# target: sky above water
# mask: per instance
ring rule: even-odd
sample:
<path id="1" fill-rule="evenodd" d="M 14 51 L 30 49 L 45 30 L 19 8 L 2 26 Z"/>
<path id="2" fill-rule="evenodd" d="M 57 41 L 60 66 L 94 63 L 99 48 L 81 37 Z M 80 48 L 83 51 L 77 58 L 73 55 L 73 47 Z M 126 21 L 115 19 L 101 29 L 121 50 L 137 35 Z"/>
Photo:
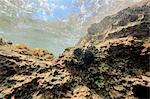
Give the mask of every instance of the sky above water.
<path id="1" fill-rule="evenodd" d="M 36 6 L 37 1 L 39 1 L 39 6 L 41 6 L 41 8 L 40 8 L 35 12 L 34 12 L 32 16 L 33 18 L 37 18 L 38 20 L 38 18 L 46 20 L 57 19 L 63 19 L 72 14 L 77 13 L 86 13 L 86 11 L 91 9 L 92 10 L 93 10 L 93 13 L 91 15 L 96 13 L 96 12 L 97 8 L 104 6 L 102 5 L 108 5 L 114 2 L 111 1 L 113 0 L 33 0 L 33 8 L 34 6 L 34 2 Z M 138 2 L 142 0 L 140 0 L 131 0 L 129 1 Z M 95 6 L 95 9 L 93 9 L 91 8 L 95 5 L 98 7 L 96 8 Z M 118 0 L 119 2 L 124 1 L 122 0 Z M 123 0 L 127 2 L 129 0 Z"/>
<path id="2" fill-rule="evenodd" d="M 33 13 L 32 17 L 34 18 L 48 20 L 58 19 L 62 19 L 65 18 L 71 14 L 80 12 L 80 8 L 79 10 L 78 6 L 75 5 L 75 1 L 77 0 L 47 0 L 47 1 L 45 0 L 45 4 L 44 2 L 40 5 L 42 6 L 46 6 L 43 8 L 37 10 L 39 11 L 37 11 L 34 13 Z M 44 9 L 45 8 L 49 11 L 47 11 Z"/>
<path id="3" fill-rule="evenodd" d="M 142 0 L 0 0 L 0 15 L 3 15 L 17 17 L 26 17 L 28 16 L 30 18 L 44 20 L 46 21 L 51 20 L 63 20 L 63 21 L 68 19 L 68 17 L 78 15 L 76 16 L 78 19 L 82 19 L 82 21 L 86 20 L 86 19 L 96 15 L 99 13 L 105 13 L 107 16 L 108 12 L 106 11 L 112 11 L 112 13 L 116 11 L 117 8 L 119 10 L 134 3 L 141 1 Z"/>

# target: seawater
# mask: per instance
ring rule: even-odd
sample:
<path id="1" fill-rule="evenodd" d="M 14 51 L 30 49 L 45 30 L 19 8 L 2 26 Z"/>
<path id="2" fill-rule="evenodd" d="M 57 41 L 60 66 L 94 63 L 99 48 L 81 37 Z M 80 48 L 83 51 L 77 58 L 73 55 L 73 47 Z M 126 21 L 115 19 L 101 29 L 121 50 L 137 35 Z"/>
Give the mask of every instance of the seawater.
<path id="1" fill-rule="evenodd" d="M 111 15 L 137 2 L 142 1 L 140 0 L 69 0 L 70 2 L 67 0 L 14 0 L 1 0 L 0 3 L 0 36 L 5 39 L 9 40 L 15 43 L 21 43 L 26 44 L 31 47 L 45 49 L 57 56 L 63 52 L 65 48 L 74 46 L 80 39 L 82 37 L 86 34 L 87 34 L 87 29 L 92 23 L 96 23 L 103 19 L 106 16 Z"/>

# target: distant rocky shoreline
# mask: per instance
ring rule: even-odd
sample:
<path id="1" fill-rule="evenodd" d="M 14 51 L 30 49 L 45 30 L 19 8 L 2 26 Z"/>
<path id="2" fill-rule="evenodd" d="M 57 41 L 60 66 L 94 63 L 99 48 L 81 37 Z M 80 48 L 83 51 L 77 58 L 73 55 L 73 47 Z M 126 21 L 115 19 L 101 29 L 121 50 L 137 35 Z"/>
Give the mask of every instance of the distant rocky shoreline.
<path id="1" fill-rule="evenodd" d="M 80 40 L 80 41 L 76 46 L 71 48 L 67 48 L 57 59 L 52 54 L 45 50 L 41 49 L 27 47 L 26 45 L 20 44 L 14 44 L 10 42 L 0 39 L 0 98 L 9 99 L 137 99 L 146 99 L 150 98 L 149 91 L 150 93 L 150 58 L 149 60 L 150 52 L 150 0 L 143 0 L 141 3 L 125 9 L 121 11 L 114 15 L 104 18 L 101 22 L 93 24 L 88 30 L 88 34 Z"/>

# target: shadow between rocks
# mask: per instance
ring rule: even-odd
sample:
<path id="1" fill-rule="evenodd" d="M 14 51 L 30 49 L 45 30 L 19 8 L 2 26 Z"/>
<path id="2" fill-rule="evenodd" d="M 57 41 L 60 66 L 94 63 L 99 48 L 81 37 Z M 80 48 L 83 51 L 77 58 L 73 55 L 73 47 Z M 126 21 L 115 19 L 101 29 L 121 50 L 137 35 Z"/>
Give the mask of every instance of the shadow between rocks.
<path id="1" fill-rule="evenodd" d="M 100 50 L 95 47 L 91 46 L 86 49 L 78 48 L 74 50 L 72 59 L 69 61 L 65 61 L 65 63 L 68 68 L 72 74 L 72 75 L 80 77 L 82 81 L 77 83 L 82 83 L 88 87 L 90 89 L 95 91 L 100 97 L 107 98 L 124 98 L 127 96 L 128 92 L 132 91 L 132 88 L 136 89 L 133 85 L 134 81 L 130 81 L 126 80 L 126 77 L 130 77 L 133 78 L 143 74 L 145 72 L 149 71 L 149 64 L 148 66 L 149 61 L 148 58 L 149 56 L 147 52 L 143 52 L 141 51 L 145 48 L 144 47 L 142 42 L 131 41 L 129 45 L 121 44 L 115 43 L 117 44 L 111 44 L 109 48 L 107 46 L 103 46 Z M 118 94 L 115 97 L 114 94 Z M 102 49 L 104 50 L 102 52 L 101 49 Z M 146 92 L 147 94 L 147 90 L 145 90 Z M 137 91 L 132 92 L 135 93 L 135 92 Z"/>

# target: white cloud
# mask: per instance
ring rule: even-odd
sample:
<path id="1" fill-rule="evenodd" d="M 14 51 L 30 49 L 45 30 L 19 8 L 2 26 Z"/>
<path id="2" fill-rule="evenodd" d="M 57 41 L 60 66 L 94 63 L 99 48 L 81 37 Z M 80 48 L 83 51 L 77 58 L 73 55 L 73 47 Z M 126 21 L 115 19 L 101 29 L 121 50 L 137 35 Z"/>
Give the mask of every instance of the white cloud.
<path id="1" fill-rule="evenodd" d="M 135 2 L 141 2 L 143 0 L 132 0 Z"/>

